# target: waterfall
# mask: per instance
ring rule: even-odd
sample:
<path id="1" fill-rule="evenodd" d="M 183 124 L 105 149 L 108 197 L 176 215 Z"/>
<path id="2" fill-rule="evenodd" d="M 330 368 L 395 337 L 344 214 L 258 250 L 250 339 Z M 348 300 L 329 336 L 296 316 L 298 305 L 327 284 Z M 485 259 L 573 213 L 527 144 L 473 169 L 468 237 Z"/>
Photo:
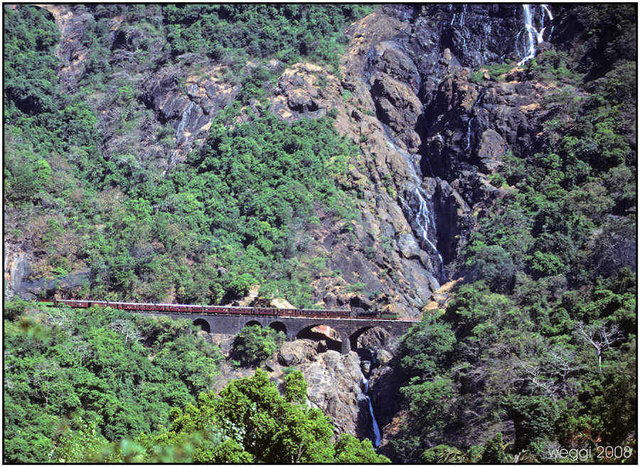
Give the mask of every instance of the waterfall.
<path id="1" fill-rule="evenodd" d="M 446 274 L 444 268 L 443 259 L 438 249 L 431 241 L 428 236 L 428 231 L 431 224 L 432 226 L 431 212 L 429 209 L 422 189 L 416 186 L 415 193 L 419 203 L 419 208 L 418 213 L 415 219 L 422 238 L 432 249 L 439 259 L 441 276 L 440 278 L 441 282 L 446 282 Z"/>
<path id="2" fill-rule="evenodd" d="M 368 394 L 369 388 L 369 380 L 363 376 L 362 381 L 363 389 L 363 393 L 365 398 L 367 402 L 372 421 L 372 429 L 374 438 L 373 443 L 374 448 L 379 448 L 381 441 L 381 433 L 376 419 L 374 414 L 371 400 Z"/>
<path id="3" fill-rule="evenodd" d="M 374 415 L 371 400 L 367 394 L 366 398 L 368 402 L 369 409 L 372 419 L 372 425 L 374 436 L 374 440 L 373 444 L 374 448 L 379 447 L 381 442 L 381 435 L 377 421 Z"/>
<path id="4" fill-rule="evenodd" d="M 412 193 L 417 201 L 417 212 L 408 205 L 404 205 L 406 212 L 411 209 L 411 213 L 414 217 L 413 225 L 420 237 L 429 248 L 433 254 L 437 256 L 440 268 L 440 279 L 441 283 L 446 282 L 446 274 L 443 259 L 435 244 L 429 239 L 429 230 L 431 229 L 435 235 L 436 226 L 432 211 L 429 207 L 427 200 L 428 197 L 420 186 L 422 179 L 417 174 L 410 154 L 402 150 L 392 143 L 387 136 L 386 143 L 389 148 L 401 154 L 405 159 L 412 177 L 414 181 L 413 188 L 408 188 L 406 193 Z M 429 167 L 433 175 L 429 160 L 427 159 Z"/>
<path id="5" fill-rule="evenodd" d="M 187 125 L 192 112 L 194 105 L 193 101 L 189 103 L 189 104 L 185 110 L 179 123 L 176 133 L 176 138 L 179 139 L 183 136 L 183 133 Z"/>
<path id="6" fill-rule="evenodd" d="M 467 139 L 466 148 L 464 149 L 468 150 L 470 149 L 471 141 L 471 128 L 472 122 L 475 117 L 473 117 L 468 120 L 467 135 Z"/>
<path id="7" fill-rule="evenodd" d="M 522 58 L 518 65 L 522 65 L 536 56 L 537 46 L 544 41 L 545 25 L 545 18 L 553 21 L 553 16 L 550 10 L 546 4 L 538 5 L 523 4 L 524 20 L 524 29 L 516 36 L 516 49 L 518 52 L 520 39 L 523 38 L 523 45 L 518 53 Z"/>
<path id="8" fill-rule="evenodd" d="M 463 10 L 460 17 L 460 27 L 464 27 L 464 16 L 466 12 L 467 8 L 467 4 L 463 4 L 462 6 L 462 10 Z"/>
<path id="9" fill-rule="evenodd" d="M 363 392 L 364 394 L 368 394 L 369 388 L 369 380 L 363 376 L 362 378 Z"/>

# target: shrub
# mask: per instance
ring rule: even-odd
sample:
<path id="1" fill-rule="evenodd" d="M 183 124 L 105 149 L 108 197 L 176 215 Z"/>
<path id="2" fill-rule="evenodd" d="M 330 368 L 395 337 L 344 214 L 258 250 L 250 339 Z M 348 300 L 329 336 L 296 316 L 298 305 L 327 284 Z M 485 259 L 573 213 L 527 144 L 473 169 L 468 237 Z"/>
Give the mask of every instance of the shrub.
<path id="1" fill-rule="evenodd" d="M 257 366 L 272 356 L 277 349 L 279 344 L 283 339 L 281 334 L 270 328 L 264 328 L 258 325 L 246 326 L 236 337 L 233 343 L 231 357 L 243 366 Z"/>

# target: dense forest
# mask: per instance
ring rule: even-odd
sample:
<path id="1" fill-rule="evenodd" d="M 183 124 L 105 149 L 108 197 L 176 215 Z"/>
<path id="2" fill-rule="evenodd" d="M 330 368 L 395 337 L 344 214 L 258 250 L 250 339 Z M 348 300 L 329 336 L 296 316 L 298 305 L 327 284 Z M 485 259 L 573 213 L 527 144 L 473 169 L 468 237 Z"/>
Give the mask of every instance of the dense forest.
<path id="1" fill-rule="evenodd" d="M 5 296 L 4 315 L 4 461 L 11 463 L 73 462 L 338 463 L 470 463 L 555 462 L 557 449 L 591 449 L 588 461 L 637 462 L 636 184 L 637 8 L 632 5 L 569 5 L 554 7 L 556 35 L 526 64 L 514 53 L 468 67 L 454 35 L 469 28 L 450 6 L 432 6 L 439 11 L 354 5 L 91 5 L 73 11 L 83 22 L 60 27 L 61 15 L 33 5 L 4 6 L 4 245 L 29 256 L 29 290 Z M 341 129 L 364 121 L 385 136 L 394 133 L 397 121 L 414 126 L 422 141 L 412 152 L 428 162 L 427 133 L 450 117 L 449 137 L 459 130 L 470 153 L 473 119 L 454 121 L 451 106 L 436 116 L 445 89 L 487 97 L 468 106 L 479 125 L 481 108 L 515 82 L 519 92 L 543 92 L 532 111 L 543 116 L 541 125 L 509 141 L 496 169 L 486 170 L 473 160 L 453 175 L 454 163 L 435 162 L 419 176 L 441 186 L 474 186 L 465 202 L 472 206 L 444 260 L 453 291 L 446 302 L 424 307 L 441 281 L 406 316 L 421 319 L 392 349 L 395 355 L 384 363 L 397 383 L 391 390 L 372 379 L 372 401 L 392 406 L 381 447 L 337 429 L 333 419 L 312 404 L 304 375 L 291 364 L 279 383 L 264 362 L 276 359 L 284 337 L 269 329 L 246 327 L 226 350 L 190 322 L 130 314 L 118 310 L 55 308 L 29 300 L 54 296 L 199 304 L 228 304 L 244 298 L 257 283 L 263 297 L 284 297 L 296 307 L 324 307 L 328 296 L 375 311 L 393 302 L 393 281 L 423 293 L 416 278 L 394 270 L 401 256 L 438 278 L 437 252 L 451 215 L 435 212 L 433 224 L 414 234 L 432 257 L 407 252 L 400 239 L 412 234 L 409 220 L 404 231 L 371 227 L 369 207 L 396 203 L 400 217 L 412 207 L 398 178 L 375 167 L 375 135 Z M 402 35 L 388 56 L 409 50 L 411 41 L 435 41 L 438 33 L 421 40 L 419 24 L 438 32 L 462 62 L 433 79 L 406 59 L 384 69 L 396 79 L 410 75 L 425 115 L 407 123 L 393 108 L 409 107 L 404 86 L 383 101 L 350 84 L 350 46 L 365 40 L 348 27 L 358 19 L 377 34 Z M 287 94 L 290 120 L 279 114 L 285 71 L 302 62 L 314 68 L 313 85 L 320 96 L 337 92 L 331 108 L 317 110 L 319 100 Z M 170 114 L 171 95 L 189 96 L 189 107 L 206 100 L 192 76 L 215 75 L 216 95 L 225 95 L 203 110 L 202 140 L 188 139 L 189 111 Z M 326 232 L 352 257 L 360 256 L 380 268 L 350 270 L 328 247 L 323 250 L 310 232 Z M 212 390 L 226 364 L 252 373 L 227 382 L 219 393 Z M 596 446 L 620 446 L 621 456 L 598 459 Z M 434 210 L 448 199 L 439 188 L 430 190 Z M 366 76 L 373 68 L 373 52 L 359 56 Z M 78 53 L 70 59 L 64 51 L 71 30 Z M 170 93 L 155 97 L 166 81 Z M 321 295 L 312 284 L 327 286 Z M 411 23 L 413 36 L 401 27 Z"/>
<path id="2" fill-rule="evenodd" d="M 526 78 L 564 86 L 541 105 L 553 110 L 553 117 L 544 123 L 541 150 L 527 157 L 512 155 L 490 179 L 493 185 L 507 189 L 504 197 L 493 202 L 474 231 L 461 259 L 470 281 L 460 287 L 445 311 L 423 316 L 423 322 L 410 331 L 400 348 L 400 365 L 410 381 L 401 389 L 409 409 L 409 423 L 402 435 L 392 441 L 402 460 L 417 462 L 552 462 L 551 452 L 554 448 L 585 449 L 597 444 L 627 447 L 625 462 L 636 461 L 637 342 L 635 253 L 637 160 L 636 155 L 636 97 L 635 26 L 633 12 L 616 8 L 575 7 L 573 11 L 590 39 L 578 51 L 548 50 L 525 65 Z M 469 425 L 488 425 L 499 416 L 512 420 L 516 439 L 508 443 L 498 430 L 483 447 L 459 442 L 470 434 Z M 492 80 L 503 80 L 513 65 L 487 67 Z"/>

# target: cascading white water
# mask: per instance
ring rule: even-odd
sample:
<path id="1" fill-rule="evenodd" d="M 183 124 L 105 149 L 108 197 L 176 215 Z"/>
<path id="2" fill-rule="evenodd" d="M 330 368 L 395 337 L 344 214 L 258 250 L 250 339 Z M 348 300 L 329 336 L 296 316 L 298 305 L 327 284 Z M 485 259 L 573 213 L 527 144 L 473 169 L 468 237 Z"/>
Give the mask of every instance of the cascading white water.
<path id="1" fill-rule="evenodd" d="M 537 46 L 545 40 L 544 35 L 546 29 L 545 24 L 545 18 L 553 21 L 553 16 L 550 10 L 546 4 L 537 5 L 523 4 L 524 20 L 524 29 L 516 36 L 516 49 L 522 58 L 518 65 L 522 65 L 536 56 Z M 518 46 L 521 40 L 524 40 L 522 48 Z"/>
<path id="2" fill-rule="evenodd" d="M 377 421 L 373 413 L 373 410 L 371 400 L 369 396 L 365 396 L 368 402 L 369 409 L 372 419 L 372 426 L 373 430 L 374 438 L 373 446 L 376 448 L 380 446 L 381 440 L 381 435 Z"/>
<path id="3" fill-rule="evenodd" d="M 188 122 L 194 107 L 194 102 L 190 102 L 183 114 L 178 126 L 176 133 L 176 137 L 179 139 L 181 138 Z"/>
<path id="4" fill-rule="evenodd" d="M 362 381 L 363 389 L 363 393 L 368 405 L 369 410 L 372 421 L 372 429 L 374 437 L 373 444 L 374 448 L 380 447 L 381 439 L 381 433 L 376 419 L 374 414 L 372 405 L 371 400 L 368 394 L 369 388 L 369 383 L 368 379 L 363 376 Z"/>
<path id="5" fill-rule="evenodd" d="M 413 163 L 409 154 L 396 146 L 387 138 L 386 143 L 389 148 L 401 154 L 407 162 L 409 170 L 411 174 L 415 184 L 413 189 L 413 193 L 418 202 L 418 213 L 413 212 L 414 216 L 415 225 L 420 236 L 424 241 L 436 255 L 438 259 L 440 268 L 440 282 L 446 282 L 446 273 L 444 267 L 443 259 L 439 251 L 433 242 L 429 239 L 429 228 L 435 233 L 435 222 L 433 218 L 433 214 L 429 208 L 427 201 L 428 197 L 420 187 L 421 179 L 417 174 Z M 427 158 L 432 175 L 434 175 Z M 412 192 L 409 188 L 407 191 Z"/>
<path id="6" fill-rule="evenodd" d="M 415 187 L 415 193 L 419 203 L 419 209 L 416 218 L 416 223 L 419 229 L 422 238 L 433 250 L 436 254 L 439 260 L 441 276 L 440 278 L 441 282 L 446 282 L 446 274 L 444 268 L 443 259 L 439 251 L 429 238 L 428 233 L 429 228 L 432 223 L 430 217 L 431 213 L 429 209 L 424 195 L 425 195 L 421 188 Z"/>

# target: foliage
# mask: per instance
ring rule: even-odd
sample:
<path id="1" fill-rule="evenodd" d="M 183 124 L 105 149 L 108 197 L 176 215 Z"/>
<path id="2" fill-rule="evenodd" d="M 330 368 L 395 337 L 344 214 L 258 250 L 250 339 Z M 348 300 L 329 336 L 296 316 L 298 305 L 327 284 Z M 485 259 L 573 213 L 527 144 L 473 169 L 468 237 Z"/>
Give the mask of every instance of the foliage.
<path id="1" fill-rule="evenodd" d="M 347 24 L 369 13 L 372 7 L 359 5 L 167 5 L 163 7 L 167 29 L 168 47 L 172 54 L 177 55 L 187 52 L 206 52 L 219 60 L 244 54 L 259 58 L 275 57 L 287 63 L 294 63 L 304 57 L 326 62 L 337 68 L 338 51 L 345 40 L 342 31 Z"/>
<path id="2" fill-rule="evenodd" d="M 337 135 L 331 117 L 288 124 L 271 116 L 259 103 L 251 115 L 241 115 L 240 102 L 260 100 L 269 93 L 274 71 L 260 65 L 249 67 L 253 71 L 241 80 L 240 101 L 230 105 L 212 124 L 208 145 L 164 176 L 134 153 L 140 145 L 135 136 L 149 120 L 148 111 L 135 81 L 111 72 L 120 68 L 114 59 L 100 69 L 88 56 L 89 63 L 75 93 L 61 94 L 54 74 L 49 85 L 28 85 L 48 104 L 26 109 L 16 92 L 5 93 L 6 120 L 5 203 L 30 214 L 12 232 L 9 241 L 47 250 L 47 257 L 36 265 L 36 274 L 46 279 L 89 268 L 92 280 L 85 293 L 92 298 L 201 303 L 230 302 L 258 283 L 267 295 L 284 296 L 296 306 L 311 306 L 313 302 L 309 281 L 321 269 L 304 255 L 306 226 L 317 222 L 317 208 L 339 217 L 354 218 L 349 183 L 344 178 L 346 161 L 357 154 L 357 147 Z M 95 21 L 89 21 L 81 39 L 94 57 L 112 53 L 108 40 L 111 17 L 118 16 L 141 54 L 151 53 L 142 43 L 149 32 L 179 24 L 188 30 L 195 17 L 207 22 L 225 9 L 224 5 L 206 6 L 87 6 Z M 29 84 L 31 77 L 56 69 L 57 26 L 43 8 L 21 7 L 7 12 L 5 36 L 9 49 L 23 50 L 22 44 L 32 45 L 37 56 L 15 52 L 10 59 L 11 74 L 5 86 Z M 263 7 L 279 22 L 284 13 L 305 19 L 305 34 L 315 27 L 342 30 L 338 23 L 323 24 L 341 17 L 350 20 L 366 10 L 355 6 L 237 6 L 230 7 L 234 16 L 221 17 L 218 25 L 233 23 L 240 48 L 245 42 L 240 22 L 251 19 L 253 32 L 262 19 L 253 15 Z M 102 130 L 122 135 L 125 149 L 109 148 L 104 155 L 98 112 L 90 103 L 108 87 L 108 105 L 121 118 Z M 53 216 L 60 228 L 55 238 L 44 230 Z"/>
<path id="3" fill-rule="evenodd" d="M 285 385 L 284 393 L 284 397 L 288 402 L 304 403 L 307 399 L 307 383 L 301 371 L 299 370 L 294 370 L 286 374 L 284 381 Z"/>
<path id="4" fill-rule="evenodd" d="M 314 303 L 309 283 L 321 273 L 321 261 L 310 260 L 304 237 L 322 212 L 347 221 L 358 220 L 353 187 L 344 173 L 359 150 L 335 132 L 335 109 L 326 118 L 287 123 L 270 116 L 268 105 L 278 64 L 266 66 L 266 58 L 290 64 L 303 58 L 323 62 L 336 70 L 345 25 L 371 9 L 355 5 L 95 5 L 85 6 L 91 17 L 78 40 L 89 48 L 76 83 L 58 83 L 58 28 L 47 10 L 27 5 L 4 9 L 5 71 L 5 202 L 15 223 L 6 233 L 8 242 L 39 253 L 34 275 L 47 279 L 88 268 L 93 279 L 80 293 L 86 297 L 198 303 L 232 302 L 258 283 L 267 295 L 284 295 L 298 307 Z M 569 25 L 561 42 L 528 62 L 521 76 L 556 88 L 540 105 L 549 116 L 530 151 L 509 155 L 490 183 L 510 189 L 484 210 L 468 240 L 460 263 L 466 279 L 442 315 L 425 317 L 401 342 L 398 361 L 406 382 L 400 392 L 407 415 L 406 426 L 390 442 L 399 461 L 489 462 L 540 461 L 548 446 L 592 447 L 595 443 L 628 446 L 636 430 L 636 201 L 636 14 L 630 5 L 558 5 L 553 15 Z M 291 462 L 379 462 L 371 444 L 344 435 L 334 445 L 329 420 L 303 404 L 307 385 L 297 372 L 287 375 L 282 397 L 264 374 L 230 384 L 219 396 L 199 393 L 211 387 L 220 355 L 187 324 L 131 317 L 112 310 L 37 309 L 17 300 L 5 304 L 5 459 L 10 462 Z M 140 81 L 141 70 L 190 64 L 196 74 L 206 55 L 224 66 L 225 79 L 241 87 L 236 99 L 213 121 L 207 143 L 175 168 L 161 174 L 140 156 L 140 131 L 152 121 Z M 270 355 L 273 344 L 271 331 L 248 331 L 248 339 L 238 342 L 241 358 Z M 511 67 L 503 63 L 487 65 L 490 80 L 501 80 Z M 170 144 L 174 130 L 166 125 L 153 137 Z M 125 37 L 112 41 L 112 19 L 117 17 Z M 484 71 L 477 70 L 470 81 L 483 87 Z M 515 426 L 514 438 L 504 425 Z"/>
<path id="5" fill-rule="evenodd" d="M 454 334 L 449 326 L 439 321 L 434 316 L 424 315 L 422 321 L 418 324 L 413 326 L 407 334 L 403 337 L 398 350 L 401 366 L 405 373 L 410 377 L 430 378 L 437 374 L 438 367 L 446 365 L 449 357 L 448 353 L 453 349 L 456 339 Z"/>
<path id="6" fill-rule="evenodd" d="M 68 462 L 78 462 L 91 458 L 111 441 L 156 429 L 168 421 L 170 407 L 193 402 L 198 393 L 209 388 L 215 379 L 217 362 L 222 358 L 217 349 L 204 341 L 188 323 L 150 317 L 136 316 L 106 308 L 77 309 L 27 306 L 27 311 L 17 321 L 4 320 L 5 363 L 8 370 L 5 377 L 5 459 L 11 462 L 48 462 L 63 459 Z"/>
<path id="7" fill-rule="evenodd" d="M 232 358 L 244 366 L 256 366 L 271 357 L 276 350 L 279 344 L 283 339 L 283 335 L 268 327 L 264 328 L 259 325 L 251 325 L 245 327 L 234 339 L 232 352 L 231 354 Z"/>
<path id="8" fill-rule="evenodd" d="M 197 405 L 188 405 L 184 410 L 173 412 L 170 431 L 139 437 L 138 442 L 147 450 L 140 460 L 147 461 L 161 448 L 165 452 L 177 452 L 187 439 L 190 444 L 190 453 L 179 460 L 184 461 L 215 463 L 261 462 L 274 464 L 285 463 L 353 462 L 358 463 L 389 462 L 386 458 L 376 454 L 369 440 L 360 441 L 350 436 L 343 436 L 335 444 L 331 441 L 333 432 L 329 419 L 316 409 L 310 409 L 303 405 L 292 404 L 279 394 L 275 385 L 270 382 L 265 372 L 259 370 L 251 377 L 233 381 L 217 396 L 211 393 L 200 394 Z"/>
<path id="9" fill-rule="evenodd" d="M 637 176 L 635 138 L 636 106 L 635 57 L 628 52 L 636 49 L 625 29 L 633 30 L 626 8 L 581 6 L 558 7 L 559 18 L 578 18 L 581 41 L 572 42 L 574 49 L 550 48 L 528 62 L 521 77 L 558 87 L 541 104 L 550 114 L 537 143 L 517 154 L 507 154 L 505 164 L 488 179 L 496 186 L 509 185 L 503 196 L 492 201 L 477 219 L 477 227 L 470 235 L 462 255 L 464 283 L 458 286 L 445 311 L 426 317 L 406 335 L 399 348 L 399 363 L 407 378 L 400 390 L 408 415 L 407 426 L 391 440 L 397 462 L 541 462 L 557 446 L 579 449 L 592 448 L 597 444 L 634 447 L 636 409 L 632 402 L 638 388 L 635 382 L 636 308 L 635 212 Z M 488 66 L 492 78 L 509 70 L 501 64 Z M 479 86 L 486 86 L 479 71 L 470 77 Z M 513 423 L 515 433 L 504 430 L 504 422 Z M 627 43 L 628 51 L 618 48 Z"/>

